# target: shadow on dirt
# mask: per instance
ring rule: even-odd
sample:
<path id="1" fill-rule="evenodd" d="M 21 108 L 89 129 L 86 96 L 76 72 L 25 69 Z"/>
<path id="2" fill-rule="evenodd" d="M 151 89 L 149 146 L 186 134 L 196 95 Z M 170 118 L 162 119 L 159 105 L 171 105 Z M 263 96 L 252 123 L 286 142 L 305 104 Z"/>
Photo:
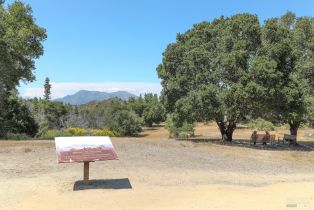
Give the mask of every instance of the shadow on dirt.
<path id="1" fill-rule="evenodd" d="M 159 129 L 164 127 L 164 125 L 160 124 L 155 124 L 151 127 L 143 127 L 143 130 L 146 131 L 152 131 L 159 130 Z"/>
<path id="2" fill-rule="evenodd" d="M 90 180 L 89 184 L 84 184 L 83 181 L 76 181 L 73 187 L 73 191 L 87 190 L 94 189 L 132 189 L 132 186 L 128 178 L 123 178 L 121 179 L 114 179 L 96 180 Z"/>
<path id="3" fill-rule="evenodd" d="M 298 141 L 298 145 L 290 145 L 290 147 L 288 143 L 283 143 L 282 141 L 273 143 L 272 144 L 268 143 L 265 145 L 258 143 L 256 145 L 252 144 L 247 140 L 241 139 L 235 139 L 231 142 L 224 142 L 220 140 L 222 139 L 199 138 L 191 138 L 187 139 L 176 139 L 179 141 L 190 141 L 196 143 L 209 143 L 227 146 L 241 147 L 259 150 L 264 150 L 285 151 L 296 151 L 307 152 L 314 151 L 314 142 L 312 142 Z"/>

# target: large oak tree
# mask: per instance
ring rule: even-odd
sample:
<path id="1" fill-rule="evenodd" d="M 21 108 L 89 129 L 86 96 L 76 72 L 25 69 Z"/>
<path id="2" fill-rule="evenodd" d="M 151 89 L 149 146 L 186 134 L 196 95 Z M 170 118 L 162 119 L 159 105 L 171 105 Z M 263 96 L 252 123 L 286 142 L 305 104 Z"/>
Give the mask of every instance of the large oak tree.
<path id="1" fill-rule="evenodd" d="M 205 22 L 198 24 L 183 34 L 178 34 L 176 42 L 169 45 L 163 54 L 163 60 L 157 69 L 163 87 L 162 96 L 167 111 L 175 122 L 177 127 L 182 126 L 184 122 L 191 123 L 201 121 L 215 120 L 221 132 L 222 138 L 232 142 L 232 135 L 237 123 L 247 115 L 254 117 L 263 117 L 280 122 L 289 124 L 291 134 L 296 135 L 300 124 L 313 116 L 313 81 L 314 63 L 313 52 L 314 40 L 313 19 L 306 17 L 296 18 L 293 13 L 289 12 L 280 18 L 272 18 L 265 21 L 264 25 L 260 25 L 257 16 L 249 14 L 239 14 L 226 18 L 222 17 L 211 22 Z"/>
<path id="2" fill-rule="evenodd" d="M 227 18 L 222 17 L 211 22 L 204 22 L 196 25 L 190 30 L 183 34 L 178 34 L 176 42 L 169 45 L 163 54 L 163 61 L 157 69 L 163 88 L 162 95 L 165 106 L 168 112 L 173 113 L 177 126 L 181 126 L 183 122 L 187 122 L 215 120 L 221 132 L 222 137 L 228 141 L 232 141 L 232 135 L 238 121 L 251 112 L 253 100 L 249 92 L 258 91 L 254 82 L 251 77 L 250 68 L 250 63 L 256 54 L 261 44 L 261 28 L 257 16 L 249 14 L 240 14 Z"/>

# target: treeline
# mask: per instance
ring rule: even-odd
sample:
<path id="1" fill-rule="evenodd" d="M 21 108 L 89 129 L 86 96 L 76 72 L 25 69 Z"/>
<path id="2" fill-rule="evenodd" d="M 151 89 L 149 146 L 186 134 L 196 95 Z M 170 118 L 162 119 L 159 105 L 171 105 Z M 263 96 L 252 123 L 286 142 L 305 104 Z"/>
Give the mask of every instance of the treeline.
<path id="1" fill-rule="evenodd" d="M 6 120 L 2 120 L 0 137 L 13 139 L 16 138 L 52 138 L 56 136 L 83 135 L 98 135 L 121 136 L 138 136 L 142 130 L 142 126 L 151 126 L 159 123 L 165 120 L 165 112 L 157 94 L 146 94 L 137 98 L 131 98 L 127 101 L 115 98 L 98 102 L 91 102 L 85 105 L 75 106 L 59 102 L 55 102 L 48 100 L 50 91 L 46 89 L 44 99 L 26 99 L 18 98 L 14 92 L 8 99 Z"/>
<path id="2" fill-rule="evenodd" d="M 193 127 L 193 123 L 197 121 L 209 121 L 214 120 L 219 128 L 223 139 L 227 141 L 232 141 L 233 133 L 239 122 L 260 117 L 279 124 L 289 124 L 289 128 L 292 135 L 297 135 L 298 129 L 302 123 L 308 123 L 313 125 L 314 111 L 314 19 L 310 17 L 296 17 L 292 12 L 288 12 L 280 18 L 272 18 L 265 20 L 264 24 L 260 24 L 258 16 L 250 14 L 239 14 L 228 17 L 220 17 L 210 22 L 206 21 L 195 25 L 185 33 L 177 35 L 176 42 L 169 44 L 163 54 L 162 63 L 156 68 L 163 87 L 162 94 L 162 100 L 169 115 L 167 120 L 169 129 L 175 135 L 185 130 L 189 131 Z"/>

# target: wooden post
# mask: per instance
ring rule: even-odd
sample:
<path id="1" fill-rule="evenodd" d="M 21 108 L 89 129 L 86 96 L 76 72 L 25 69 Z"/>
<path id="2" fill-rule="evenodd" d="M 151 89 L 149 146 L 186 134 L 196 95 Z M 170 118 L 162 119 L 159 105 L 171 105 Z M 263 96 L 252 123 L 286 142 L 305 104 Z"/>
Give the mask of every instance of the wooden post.
<path id="1" fill-rule="evenodd" d="M 89 184 L 89 163 L 91 162 L 84 162 L 84 176 L 83 183 L 85 184 Z"/>

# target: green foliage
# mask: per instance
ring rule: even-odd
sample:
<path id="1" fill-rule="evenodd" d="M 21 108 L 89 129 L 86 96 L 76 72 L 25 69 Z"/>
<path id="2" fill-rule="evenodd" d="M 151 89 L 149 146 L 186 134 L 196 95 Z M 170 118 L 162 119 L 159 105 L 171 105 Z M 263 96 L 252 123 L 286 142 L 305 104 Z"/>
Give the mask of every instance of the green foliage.
<path id="1" fill-rule="evenodd" d="M 129 105 L 130 109 L 134 111 L 138 116 L 142 118 L 144 124 L 149 127 L 152 127 L 153 123 L 158 124 L 165 120 L 165 110 L 157 95 L 157 94 L 148 93 L 144 95 L 144 100 L 142 96 L 138 98 L 130 98 L 128 102 L 128 107 Z"/>
<path id="2" fill-rule="evenodd" d="M 106 136 L 113 137 L 117 137 L 119 136 L 117 132 L 114 132 L 107 129 L 93 129 L 92 131 L 92 135 L 97 136 Z"/>
<path id="3" fill-rule="evenodd" d="M 66 130 L 73 136 L 84 136 L 88 133 L 87 132 L 85 129 L 81 128 L 73 128 L 71 127 Z"/>
<path id="4" fill-rule="evenodd" d="M 247 90 L 252 88 L 251 80 L 248 68 L 252 57 L 256 54 L 261 42 L 261 31 L 258 19 L 255 15 L 245 14 L 240 14 L 227 18 L 222 17 L 211 22 L 205 22 L 194 25 L 192 29 L 183 34 L 179 34 L 175 43 L 169 45 L 163 55 L 163 62 L 157 68 L 158 75 L 161 79 L 163 88 L 162 92 L 163 102 L 168 113 L 175 113 L 179 124 L 185 121 L 191 123 L 198 121 L 208 121 L 214 119 L 219 125 L 222 135 L 228 133 L 228 140 L 232 141 L 232 133 L 238 120 L 252 111 L 252 101 L 250 95 Z"/>
<path id="5" fill-rule="evenodd" d="M 50 100 L 51 96 L 51 86 L 49 78 L 48 77 L 45 79 L 44 90 L 44 99 L 46 100 Z"/>
<path id="6" fill-rule="evenodd" d="M 30 104 L 32 112 L 33 115 L 36 120 L 37 124 L 39 124 L 40 130 L 57 129 L 62 129 L 66 128 L 66 118 L 69 113 L 73 109 L 71 105 L 67 105 L 62 103 L 63 102 L 54 102 L 46 100 L 39 99 L 33 99 Z"/>
<path id="7" fill-rule="evenodd" d="M 2 126 L 2 135 L 5 135 L 6 132 L 11 133 L 23 133 L 33 137 L 35 136 L 38 130 L 38 127 L 31 113 L 26 105 L 23 100 L 18 98 L 14 92 L 13 92 L 10 97 L 6 99 L 5 103 L 6 111 L 3 115 Z"/>
<path id="8" fill-rule="evenodd" d="M 144 95 L 145 107 L 143 113 L 143 120 L 145 125 L 151 127 L 152 127 L 153 123 L 158 124 L 164 120 L 165 112 L 165 110 L 162 104 L 159 102 L 158 97 L 155 93 L 155 95 L 151 94 L 146 94 Z"/>
<path id="9" fill-rule="evenodd" d="M 6 7 L 1 0 L 0 9 L 0 64 L 0 136 L 4 136 L 8 132 L 21 132 L 33 136 L 36 131 L 36 127 L 33 122 L 32 118 L 24 105 L 19 102 L 14 102 L 9 99 L 12 91 L 19 85 L 20 81 L 29 82 L 33 81 L 35 78 L 33 71 L 35 68 L 35 59 L 39 58 L 43 53 L 42 41 L 46 40 L 46 34 L 45 30 L 37 25 L 33 16 L 31 7 L 22 3 L 21 1 L 16 1 Z M 8 114 L 7 110 L 10 110 Z"/>
<path id="10" fill-rule="evenodd" d="M 169 137 L 177 137 L 179 132 L 178 133 L 178 129 L 175 120 L 174 122 L 174 118 L 173 114 L 169 114 L 166 119 L 165 123 L 165 127 L 168 131 L 169 133 Z"/>
<path id="11" fill-rule="evenodd" d="M 48 121 L 47 120 L 43 120 L 41 123 L 40 121 L 38 133 L 37 132 L 36 137 L 40 137 L 46 134 L 46 131 L 47 133 L 49 129 L 48 125 Z"/>
<path id="12" fill-rule="evenodd" d="M 107 129 L 94 129 L 76 128 L 72 128 L 74 127 L 63 130 L 65 129 L 61 129 L 55 130 L 57 129 L 52 129 L 48 130 L 41 134 L 37 136 L 37 138 L 44 139 L 53 139 L 56 137 L 60 137 L 79 136 L 103 136 L 116 137 L 120 135 L 117 132 L 111 131 Z"/>
<path id="13" fill-rule="evenodd" d="M 0 68 L 0 84 L 5 86 L 8 91 L 12 90 L 18 85 L 20 80 L 27 81 L 33 81 L 35 78 L 32 71 L 35 69 L 35 63 L 34 59 L 36 59 L 43 54 L 43 45 L 40 43 L 46 39 L 46 31 L 35 23 L 35 19 L 32 15 L 32 10 L 30 6 L 26 5 L 19 1 L 15 1 L 6 8 L 2 5 L 0 5 L 0 29 L 1 27 L 0 40 L 1 54 L 0 58 L 2 64 Z"/>
<path id="14" fill-rule="evenodd" d="M 134 97 L 129 98 L 128 103 L 129 108 L 135 112 L 139 117 L 142 117 L 145 107 L 145 103 L 143 98 L 141 94 L 138 98 L 134 98 Z"/>
<path id="15" fill-rule="evenodd" d="M 60 129 L 58 130 L 52 129 L 54 130 L 47 130 L 46 132 L 42 133 L 38 136 L 37 137 L 37 138 L 42 139 L 54 139 L 56 137 L 67 137 L 72 136 L 74 135 L 69 132 L 70 131 Z"/>
<path id="16" fill-rule="evenodd" d="M 31 137 L 26 134 L 22 133 L 7 133 L 5 137 L 5 139 L 10 140 L 29 140 L 30 138 Z"/>
<path id="17" fill-rule="evenodd" d="M 195 125 L 191 123 L 185 122 L 181 124 L 183 125 L 179 127 L 179 126 L 176 122 L 175 117 L 177 117 L 172 114 L 169 114 L 167 117 L 165 124 L 165 126 L 169 133 L 169 136 L 173 138 L 186 138 L 193 137 L 194 135 L 194 129 Z"/>
<path id="18" fill-rule="evenodd" d="M 257 16 L 249 14 L 239 14 L 226 18 L 222 17 L 211 22 L 204 22 L 194 25 L 193 28 L 182 34 L 178 34 L 175 43 L 169 44 L 163 55 L 162 63 L 158 66 L 157 71 L 163 87 L 162 94 L 162 100 L 168 113 L 173 113 L 178 128 L 184 122 L 206 121 L 215 120 L 221 132 L 222 136 L 226 136 L 228 141 L 232 141 L 232 135 L 237 123 L 246 116 L 269 118 L 276 121 L 289 123 L 291 134 L 295 135 L 301 122 L 308 121 L 312 118 L 313 101 L 314 85 L 313 73 L 314 63 L 314 19 L 307 17 L 297 18 L 293 13 L 289 12 L 280 18 L 273 18 L 266 20 L 264 25 L 260 26 Z"/>
<path id="19" fill-rule="evenodd" d="M 84 105 L 80 106 L 78 110 L 79 114 L 74 116 L 73 117 L 74 124 L 82 124 L 80 127 L 96 129 L 108 129 L 114 132 L 114 136 L 136 136 L 140 134 L 142 121 L 139 116 L 132 111 L 129 106 L 126 102 L 119 99 L 110 99 L 100 102 L 94 102 Z"/>
<path id="20" fill-rule="evenodd" d="M 102 129 L 94 129 L 76 128 L 71 127 L 66 130 L 72 135 L 75 136 L 89 136 L 87 135 L 96 136 L 105 136 L 114 137 L 119 136 L 117 132 L 114 132 L 110 130 L 104 128 Z"/>
<path id="21" fill-rule="evenodd" d="M 266 21 L 262 31 L 262 45 L 261 49 L 257 55 L 253 60 L 252 70 L 255 75 L 255 79 L 261 89 L 265 89 L 266 93 L 262 100 L 257 100 L 260 105 L 257 109 L 262 110 L 264 115 L 270 113 L 272 118 L 280 121 L 284 123 L 289 123 L 291 134 L 296 135 L 299 127 L 302 122 L 309 121 L 309 116 L 311 104 L 308 99 L 313 97 L 313 87 L 311 87 L 311 77 L 308 73 L 308 68 L 314 67 L 314 59 L 313 55 L 314 43 L 314 22 L 312 18 L 305 17 L 297 18 L 294 13 L 289 12 L 280 18 L 273 18 Z"/>
<path id="22" fill-rule="evenodd" d="M 4 138 L 6 135 L 8 131 L 7 124 L 7 122 L 4 118 L 0 117 L 0 138 Z"/>
<path id="23" fill-rule="evenodd" d="M 257 118 L 259 119 L 253 120 L 252 121 L 248 123 L 248 127 L 252 129 L 255 129 L 261 131 L 274 131 L 275 129 L 275 125 L 273 123 L 261 118 Z"/>
<path id="24" fill-rule="evenodd" d="M 125 136 L 138 136 L 139 134 L 142 130 L 141 125 L 141 121 L 139 117 L 133 112 L 127 110 L 123 110 L 117 113 L 116 113 L 113 119 L 108 126 L 110 130 L 113 130 L 119 133 L 120 135 Z"/>

